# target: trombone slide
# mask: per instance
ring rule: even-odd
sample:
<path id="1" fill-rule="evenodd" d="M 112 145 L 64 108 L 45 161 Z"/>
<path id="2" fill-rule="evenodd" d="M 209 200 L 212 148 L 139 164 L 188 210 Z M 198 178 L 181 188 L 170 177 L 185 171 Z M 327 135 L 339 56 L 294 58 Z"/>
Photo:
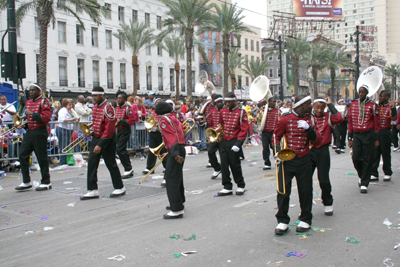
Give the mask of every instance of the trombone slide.
<path id="1" fill-rule="evenodd" d="M 163 156 L 151 170 L 139 181 L 139 184 L 143 183 L 154 171 L 157 167 L 161 164 L 168 154 L 168 152 L 166 152 Z"/>

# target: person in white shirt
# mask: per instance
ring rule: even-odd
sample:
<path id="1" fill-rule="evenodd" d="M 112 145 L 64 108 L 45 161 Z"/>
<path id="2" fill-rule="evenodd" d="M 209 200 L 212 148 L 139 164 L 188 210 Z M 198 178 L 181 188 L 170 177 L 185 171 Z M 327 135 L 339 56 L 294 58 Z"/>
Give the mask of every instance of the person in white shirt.
<path id="1" fill-rule="evenodd" d="M 74 102 L 70 99 L 63 99 L 62 104 L 63 108 L 61 108 L 58 114 L 58 121 L 59 123 L 57 129 L 56 127 L 56 132 L 58 140 L 59 146 L 59 154 L 62 154 L 62 149 L 68 145 L 71 141 L 71 137 L 74 130 L 74 126 L 73 122 L 79 122 L 80 120 L 75 111 L 72 107 Z M 60 164 L 67 164 L 66 160 L 66 156 L 60 156 Z"/>
<path id="2" fill-rule="evenodd" d="M 10 106 L 6 109 L 0 114 L 1 120 L 4 123 L 11 122 L 12 124 L 12 118 L 15 113 L 16 115 L 16 110 L 14 105 L 10 105 L 11 104 L 7 102 L 7 100 L 6 96 L 2 95 L 0 97 L 0 110 L 6 108 L 9 104 Z"/>
<path id="3" fill-rule="evenodd" d="M 81 121 L 87 122 L 89 121 L 89 117 L 92 113 L 92 109 L 85 105 L 85 99 L 83 95 L 79 95 L 77 101 L 78 101 L 75 105 L 75 110 L 77 114 L 81 119 Z"/>

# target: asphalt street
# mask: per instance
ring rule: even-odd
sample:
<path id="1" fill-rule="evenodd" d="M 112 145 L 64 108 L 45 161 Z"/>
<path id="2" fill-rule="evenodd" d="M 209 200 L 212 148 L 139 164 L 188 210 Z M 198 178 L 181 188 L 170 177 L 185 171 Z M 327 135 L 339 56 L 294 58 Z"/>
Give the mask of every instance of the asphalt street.
<path id="1" fill-rule="evenodd" d="M 168 203 L 165 189 L 160 187 L 162 171 L 161 167 L 142 185 L 138 185 L 145 162 L 138 158 L 131 158 L 136 175 L 131 179 L 124 181 L 128 194 L 117 199 L 107 197 L 112 191 L 111 179 L 105 165 L 99 165 L 99 190 L 101 198 L 97 200 L 80 201 L 78 196 L 86 192 L 86 167 L 57 170 L 51 172 L 53 189 L 45 192 L 28 191 L 17 192 L 13 189 L 22 182 L 17 172 L 0 179 L 0 266 L 202 266 L 385 266 L 384 259 L 389 257 L 394 266 L 400 265 L 400 248 L 394 251 L 394 246 L 400 242 L 400 227 L 389 227 L 382 223 L 387 217 L 392 224 L 400 225 L 400 153 L 392 153 L 392 166 L 394 173 L 391 182 L 380 181 L 370 184 L 367 195 L 359 194 L 358 181 L 347 149 L 345 154 L 338 155 L 331 149 L 331 178 L 334 200 L 334 216 L 325 216 L 316 174 L 314 180 L 313 226 L 324 229 L 311 232 L 307 238 L 295 235 L 296 226 L 290 226 L 291 230 L 285 237 L 274 236 L 276 205 L 275 166 L 269 171 L 262 170 L 261 146 L 244 148 L 245 158 L 242 162 L 247 192 L 242 196 L 214 197 L 221 187 L 221 177 L 211 181 L 212 169 L 204 168 L 208 160 L 206 151 L 194 156 L 187 156 L 184 168 L 184 180 L 186 191 L 185 214 L 182 220 L 164 220 L 165 207 Z M 290 209 L 291 223 L 295 223 L 300 210 L 296 186 L 294 181 Z M 197 253 L 177 258 L 173 255 L 187 251 L 196 251 Z M 126 257 L 120 261 L 106 259 L 120 254 Z M 40 182 L 40 172 L 32 172 L 32 179 Z M 287 256 L 292 251 L 306 255 L 305 257 Z M 346 238 L 355 238 L 359 243 L 346 242 Z M 45 231 L 46 226 L 53 229 Z"/>

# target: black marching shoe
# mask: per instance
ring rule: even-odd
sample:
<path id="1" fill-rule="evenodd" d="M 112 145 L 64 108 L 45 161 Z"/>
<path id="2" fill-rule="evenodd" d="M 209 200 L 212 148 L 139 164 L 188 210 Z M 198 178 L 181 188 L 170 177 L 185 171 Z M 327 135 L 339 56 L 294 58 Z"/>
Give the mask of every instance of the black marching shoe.
<path id="1" fill-rule="evenodd" d="M 134 171 L 133 169 L 129 171 L 125 171 L 121 177 L 123 179 L 127 179 L 134 176 Z"/>
<path id="2" fill-rule="evenodd" d="M 284 235 L 288 230 L 288 224 L 283 223 L 279 223 L 276 227 L 275 230 L 275 234 L 278 235 Z"/>
<path id="3" fill-rule="evenodd" d="M 47 184 L 41 184 L 37 187 L 36 188 L 35 190 L 38 191 L 44 191 L 52 189 L 52 187 L 51 183 Z"/>
<path id="4" fill-rule="evenodd" d="M 30 183 L 22 183 L 18 186 L 15 188 L 15 190 L 20 191 L 26 190 L 32 188 L 32 182 L 28 182 Z"/>
<path id="5" fill-rule="evenodd" d="M 86 200 L 95 199 L 99 199 L 99 195 L 98 190 L 89 190 L 88 192 L 80 197 L 80 200 Z"/>
<path id="6" fill-rule="evenodd" d="M 362 194 L 366 194 L 367 192 L 367 187 L 365 186 L 360 186 L 360 193 Z"/>
<path id="7" fill-rule="evenodd" d="M 297 232 L 301 233 L 309 231 L 311 227 L 308 223 L 301 221 L 300 222 L 297 226 L 296 231 Z"/>
<path id="8" fill-rule="evenodd" d="M 220 196 L 226 196 L 234 194 L 232 192 L 232 190 L 222 189 L 223 190 L 219 191 L 217 195 Z"/>
<path id="9" fill-rule="evenodd" d="M 183 218 L 184 211 L 183 210 L 181 211 L 176 211 L 178 212 L 171 211 L 166 214 L 164 214 L 163 218 L 166 219 L 176 219 Z"/>

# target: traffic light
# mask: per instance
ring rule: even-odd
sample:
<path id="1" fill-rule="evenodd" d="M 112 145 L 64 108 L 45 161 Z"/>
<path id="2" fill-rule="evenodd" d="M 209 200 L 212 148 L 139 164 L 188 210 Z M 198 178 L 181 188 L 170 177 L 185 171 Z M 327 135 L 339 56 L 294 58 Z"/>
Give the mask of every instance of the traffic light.
<path id="1" fill-rule="evenodd" d="M 13 71 L 12 56 L 11 52 L 7 52 L 3 51 L 1 53 L 1 77 L 4 78 L 8 78 L 12 79 L 13 77 Z M 19 53 L 17 53 L 18 74 L 18 78 L 26 78 L 25 61 L 25 54 Z"/>

